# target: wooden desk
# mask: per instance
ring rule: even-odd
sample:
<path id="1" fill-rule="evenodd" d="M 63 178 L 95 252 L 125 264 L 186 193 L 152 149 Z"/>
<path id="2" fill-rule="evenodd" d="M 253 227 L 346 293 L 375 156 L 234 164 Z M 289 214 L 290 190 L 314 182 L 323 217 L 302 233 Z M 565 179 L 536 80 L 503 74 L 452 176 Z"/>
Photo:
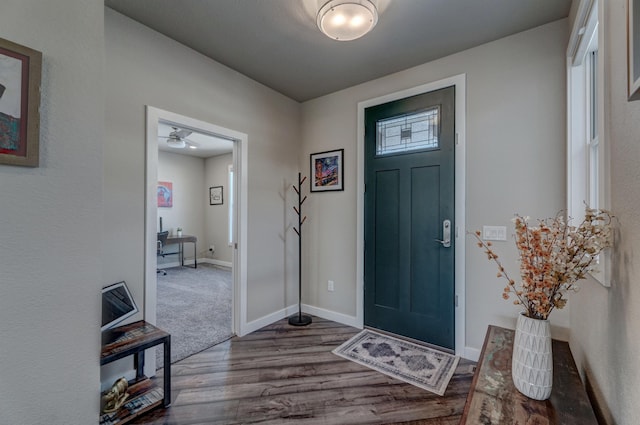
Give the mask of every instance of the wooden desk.
<path id="1" fill-rule="evenodd" d="M 131 324 L 122 326 L 103 332 L 103 340 L 100 361 L 101 366 L 122 358 L 133 355 L 136 372 L 136 377 L 134 381 L 130 382 L 128 392 L 130 396 L 117 412 L 100 415 L 100 425 L 123 424 L 148 411 L 160 405 L 167 407 L 171 404 L 171 365 L 170 361 L 171 341 L 170 334 L 144 321 L 139 321 Z M 162 390 L 144 375 L 144 350 L 151 348 L 160 344 L 164 345 L 164 386 Z"/>
<path id="2" fill-rule="evenodd" d="M 551 425 L 597 425 L 597 421 L 581 381 L 567 342 L 552 340 L 554 366 L 553 387 L 550 399 L 543 401 L 532 400 L 523 395 L 515 388 L 511 376 L 511 361 L 515 331 L 495 326 L 489 326 L 460 424 L 477 425 L 499 425 L 522 424 Z"/>
<path id="3" fill-rule="evenodd" d="M 184 243 L 194 243 L 194 268 L 197 268 L 197 236 L 184 235 L 179 237 L 177 236 L 168 237 L 166 241 L 165 245 L 177 244 L 179 245 L 179 249 L 178 253 L 180 257 L 181 266 L 184 266 Z M 169 255 L 168 253 L 164 255 Z"/>

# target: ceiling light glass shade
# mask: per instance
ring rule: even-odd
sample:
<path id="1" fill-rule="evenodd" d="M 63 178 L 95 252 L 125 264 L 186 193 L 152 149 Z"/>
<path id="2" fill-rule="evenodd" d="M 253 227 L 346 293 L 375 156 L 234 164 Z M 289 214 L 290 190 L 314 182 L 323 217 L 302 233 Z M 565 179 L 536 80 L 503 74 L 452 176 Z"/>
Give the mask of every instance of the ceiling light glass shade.
<path id="1" fill-rule="evenodd" d="M 320 9 L 317 16 L 317 24 L 321 31 L 330 38 L 340 41 L 350 41 L 361 37 L 368 33 L 376 24 L 378 19 L 377 9 L 373 3 L 369 0 L 331 0 L 324 4 Z"/>
<path id="2" fill-rule="evenodd" d="M 184 148 L 186 145 L 185 141 L 180 139 L 174 138 L 171 138 L 167 139 L 167 144 L 169 147 L 176 148 Z"/>

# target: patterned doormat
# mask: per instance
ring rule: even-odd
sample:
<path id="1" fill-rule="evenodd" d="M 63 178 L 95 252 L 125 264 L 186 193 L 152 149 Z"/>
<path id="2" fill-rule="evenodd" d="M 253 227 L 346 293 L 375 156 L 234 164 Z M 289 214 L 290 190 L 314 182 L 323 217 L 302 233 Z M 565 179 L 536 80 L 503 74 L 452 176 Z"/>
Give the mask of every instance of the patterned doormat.
<path id="1" fill-rule="evenodd" d="M 335 354 L 392 377 L 443 396 L 459 361 L 459 357 L 424 346 L 402 340 L 365 329 L 355 336 L 331 352 Z"/>

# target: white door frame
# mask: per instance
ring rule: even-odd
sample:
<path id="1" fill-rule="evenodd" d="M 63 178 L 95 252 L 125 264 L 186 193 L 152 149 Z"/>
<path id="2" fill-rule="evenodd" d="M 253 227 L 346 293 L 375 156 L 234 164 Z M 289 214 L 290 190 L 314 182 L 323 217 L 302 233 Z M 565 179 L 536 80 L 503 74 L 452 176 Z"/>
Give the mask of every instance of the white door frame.
<path id="1" fill-rule="evenodd" d="M 447 78 L 358 103 L 357 121 L 357 258 L 356 279 L 357 283 L 356 294 L 356 322 L 360 328 L 364 328 L 364 184 L 365 178 L 364 171 L 364 113 L 366 108 L 455 85 L 455 219 L 456 224 L 455 233 L 456 242 L 455 247 L 455 295 L 456 299 L 455 316 L 455 354 L 466 357 L 465 318 L 465 242 L 466 238 L 465 211 L 465 170 L 465 149 L 466 73 Z"/>
<path id="2" fill-rule="evenodd" d="M 230 139 L 234 142 L 233 163 L 236 182 L 234 189 L 236 227 L 234 233 L 235 245 L 233 263 L 232 324 L 232 332 L 238 335 L 243 335 L 246 328 L 247 306 L 247 232 L 248 142 L 248 136 L 240 132 L 150 106 L 146 106 L 146 164 L 145 187 L 145 263 L 144 292 L 144 315 L 146 322 L 156 324 L 157 286 L 157 258 L 156 254 L 157 220 L 158 143 L 158 125 L 160 121 L 206 134 Z M 155 362 L 149 360 L 147 364 L 151 370 L 145 370 L 148 377 L 155 373 Z"/>

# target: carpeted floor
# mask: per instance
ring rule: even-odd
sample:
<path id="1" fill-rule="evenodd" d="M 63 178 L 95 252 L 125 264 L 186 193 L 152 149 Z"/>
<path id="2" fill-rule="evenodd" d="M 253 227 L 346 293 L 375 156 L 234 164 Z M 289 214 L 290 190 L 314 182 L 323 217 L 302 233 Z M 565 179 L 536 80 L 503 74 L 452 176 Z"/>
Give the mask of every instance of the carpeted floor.
<path id="1" fill-rule="evenodd" d="M 201 263 L 197 269 L 186 267 L 165 268 L 167 275 L 158 274 L 157 291 L 157 326 L 171 334 L 171 364 L 232 337 L 231 326 L 232 282 L 231 269 L 224 267 Z M 161 369 L 163 361 L 162 347 L 156 350 L 156 367 Z"/>

